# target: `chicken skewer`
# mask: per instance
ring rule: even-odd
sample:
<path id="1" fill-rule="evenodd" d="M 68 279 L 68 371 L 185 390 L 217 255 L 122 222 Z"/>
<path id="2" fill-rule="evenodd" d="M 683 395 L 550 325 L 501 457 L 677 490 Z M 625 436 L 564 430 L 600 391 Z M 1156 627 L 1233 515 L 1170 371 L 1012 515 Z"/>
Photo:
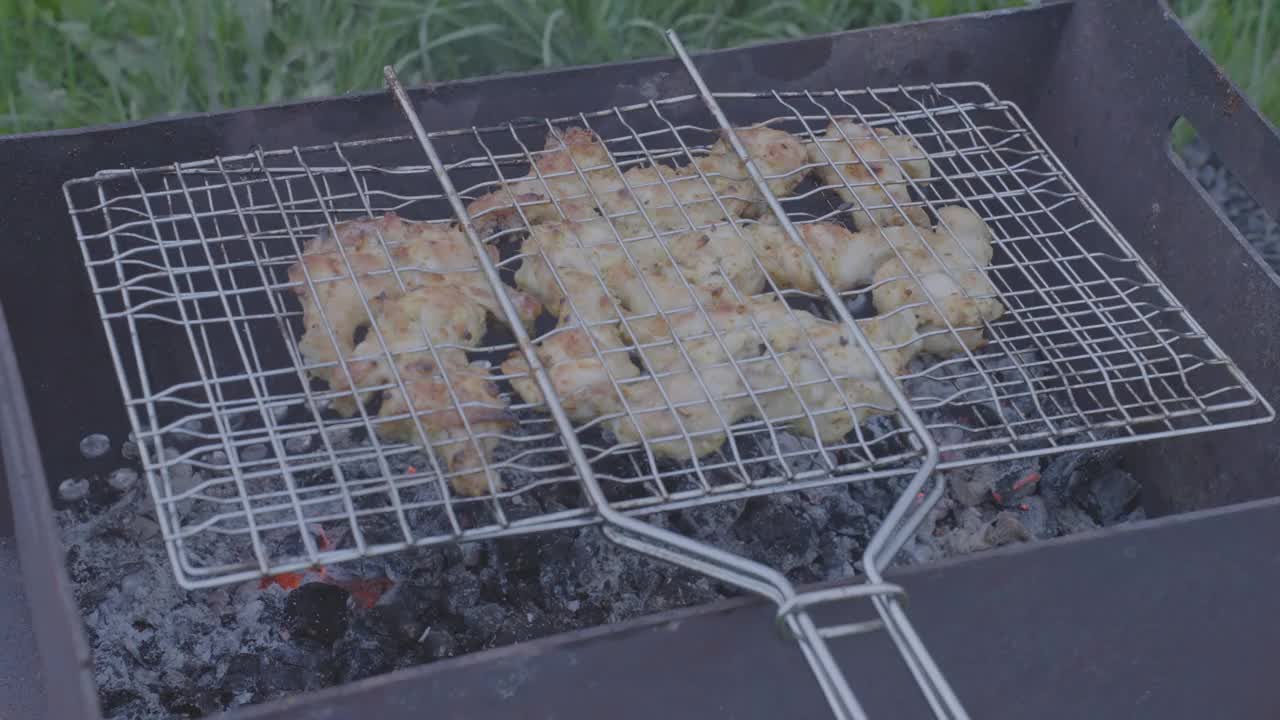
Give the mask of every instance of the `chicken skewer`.
<path id="1" fill-rule="evenodd" d="M 500 432 L 514 423 L 485 366 L 468 362 L 465 349 L 476 346 L 485 333 L 488 316 L 503 317 L 496 298 L 478 270 L 478 261 L 461 231 L 437 224 L 407 223 L 390 212 L 382 217 L 337 224 L 336 229 L 310 242 L 299 261 L 290 268 L 290 278 L 301 282 L 309 273 L 316 293 L 313 298 L 305 283 L 294 290 L 302 298 L 305 332 L 297 344 L 307 364 L 339 362 L 338 367 L 309 367 L 310 375 L 327 382 L 334 391 L 351 390 L 351 395 L 333 404 L 338 413 L 350 416 L 358 412 L 357 404 L 378 385 L 395 384 L 385 395 L 374 430 L 390 442 L 422 442 L 416 426 L 421 423 L 428 445 L 442 457 L 456 491 L 473 496 L 499 486 L 499 479 L 483 472 Z M 524 322 L 531 323 L 541 310 L 536 299 L 510 288 L 508 294 Z M 366 331 L 364 339 L 356 343 L 357 332 Z M 346 272 L 348 262 L 356 275 Z"/>

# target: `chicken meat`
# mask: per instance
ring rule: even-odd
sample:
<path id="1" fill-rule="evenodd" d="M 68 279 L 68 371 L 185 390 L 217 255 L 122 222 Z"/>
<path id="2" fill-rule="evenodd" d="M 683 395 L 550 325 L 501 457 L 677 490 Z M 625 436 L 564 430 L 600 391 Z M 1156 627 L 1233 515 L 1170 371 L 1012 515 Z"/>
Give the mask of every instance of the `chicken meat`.
<path id="1" fill-rule="evenodd" d="M 469 362 L 465 350 L 476 346 L 485 333 L 488 316 L 504 317 L 498 300 L 482 274 L 471 244 L 461 230 L 440 224 L 407 222 L 392 213 L 343 223 L 312 240 L 288 274 L 302 303 L 304 332 L 297 345 L 310 374 L 343 395 L 333 404 L 336 411 L 349 416 L 359 411 L 358 403 L 375 393 L 384 394 L 375 429 L 384 440 L 430 445 L 444 461 L 454 489 L 463 494 L 478 494 L 499 486 L 499 479 L 483 471 L 500 431 L 510 426 L 511 417 L 486 368 Z M 537 299 L 513 289 L 504 291 L 523 322 L 532 323 L 541 310 Z"/>
<path id="2" fill-rule="evenodd" d="M 559 221 L 587 221 L 601 214 L 609 218 L 624 238 L 702 227 L 729 217 L 757 215 L 763 207 L 761 198 L 742 163 L 725 140 L 718 141 L 706 155 L 694 158 L 693 163 L 676 168 L 665 164 L 633 165 L 624 171 L 612 159 L 604 143 L 591 131 L 581 127 L 549 134 L 543 154 L 534 159 L 534 171 L 528 176 L 500 184 L 498 189 L 478 197 L 468 205 L 468 212 L 480 233 L 486 237 L 513 228 Z M 736 131 L 775 193 L 786 196 L 803 179 L 806 156 L 802 143 L 787 132 L 764 127 L 742 128 Z"/>
<path id="3" fill-rule="evenodd" d="M 870 414 L 892 410 L 892 404 L 871 362 L 844 326 L 786 306 L 778 297 L 766 295 L 739 304 L 723 304 L 700 315 L 687 312 L 671 323 L 673 342 L 646 356 L 653 376 L 622 387 L 630 411 L 608 423 L 621 443 L 644 442 L 659 457 L 687 460 L 714 452 L 725 442 L 735 423 L 748 416 L 760 417 L 829 444 L 843 437 Z M 916 351 L 914 314 L 910 310 L 858 322 L 890 373 L 899 374 Z"/>
<path id="4" fill-rule="evenodd" d="M 872 298 L 878 312 L 887 313 L 905 307 L 912 307 L 919 319 L 922 350 L 940 356 L 950 356 L 980 347 L 984 342 L 983 324 L 999 319 L 1005 309 L 985 271 L 993 256 L 990 230 L 977 214 L 964 208 L 952 207 L 939 210 L 940 224 L 919 233 L 924 242 L 906 246 L 876 270 Z"/>
<path id="5" fill-rule="evenodd" d="M 922 186 L 932 180 L 932 170 L 927 155 L 911 136 L 897 135 L 885 128 L 870 128 L 849 118 L 842 118 L 830 124 L 823 135 L 806 145 L 809 161 L 817 166 L 817 174 L 825 185 L 834 189 L 845 201 L 853 206 L 853 219 L 859 229 L 907 224 L 926 225 L 929 217 L 920 206 L 913 205 L 909 191 L 912 181 Z"/>

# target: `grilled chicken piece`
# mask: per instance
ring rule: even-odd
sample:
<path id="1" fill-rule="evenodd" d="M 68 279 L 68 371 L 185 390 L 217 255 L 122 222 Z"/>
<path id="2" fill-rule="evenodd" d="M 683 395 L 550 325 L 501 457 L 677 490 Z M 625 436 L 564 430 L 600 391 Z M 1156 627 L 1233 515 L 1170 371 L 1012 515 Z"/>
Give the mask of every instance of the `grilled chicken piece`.
<path id="1" fill-rule="evenodd" d="M 599 212 L 610 218 L 624 238 L 652 235 L 654 228 L 660 233 L 703 226 L 731 217 L 758 214 L 764 206 L 743 164 L 724 140 L 718 141 L 705 156 L 697 157 L 692 164 L 677 168 L 665 165 L 633 166 L 624 171 L 614 164 L 604 143 L 589 129 L 572 128 L 547 137 L 544 153 L 534 159 L 534 172 L 520 179 L 501 183 L 498 189 L 481 196 L 468 205 L 468 212 L 481 235 L 488 236 L 513 228 L 562 221 L 589 221 Z M 803 144 L 784 131 L 761 127 L 737 130 L 749 153 L 769 180 L 772 189 L 779 195 L 789 194 L 803 177 L 806 158 Z"/>
<path id="2" fill-rule="evenodd" d="M 558 273 L 570 301 L 557 288 L 554 297 L 558 312 L 558 327 L 538 344 L 537 353 L 566 412 L 574 422 L 585 423 L 599 417 L 621 411 L 621 400 L 614 388 L 615 382 L 636 377 L 641 373 L 628 354 L 628 347 L 619 334 L 616 303 L 595 274 L 564 268 Z M 521 398 L 532 404 L 541 404 L 545 400 L 530 372 L 529 365 L 520 351 L 514 351 L 500 368 Z"/>
<path id="3" fill-rule="evenodd" d="M 926 243 L 906 247 L 876 270 L 873 302 L 881 314 L 905 307 L 912 307 L 919 318 L 923 351 L 943 356 L 958 354 L 984 345 L 983 324 L 1002 317 L 1004 309 L 985 271 L 993 255 L 990 230 L 978 216 L 964 208 L 944 208 L 939 211 L 941 224 L 920 233 Z M 948 326 L 956 331 L 955 335 L 947 331 Z"/>
<path id="4" fill-rule="evenodd" d="M 500 182 L 498 189 L 481 196 L 467 205 L 467 210 L 480 237 L 488 237 L 509 229 L 519 227 L 563 220 L 584 221 L 596 216 L 592 192 L 604 194 L 615 191 L 622 185 L 607 149 L 597 136 L 588 129 L 574 127 L 561 132 L 553 129 L 546 138 L 543 151 L 534 158 L 533 169 L 528 176 L 512 181 Z M 590 191 L 584 179 L 592 185 Z"/>
<path id="5" fill-rule="evenodd" d="M 893 408 L 871 362 L 842 324 L 820 319 L 807 312 L 789 309 L 776 296 L 761 296 L 745 304 L 725 304 L 707 311 L 712 323 L 692 312 L 669 322 L 682 347 L 670 344 L 647 356 L 654 378 L 622 386 L 632 413 L 608 423 L 620 442 L 646 442 L 655 455 L 684 461 L 716 451 L 727 438 L 733 424 L 752 414 L 783 424 L 798 433 L 834 443 L 870 414 Z M 891 373 L 900 373 L 917 350 L 915 314 L 907 311 L 858 322 Z"/>
<path id="6" fill-rule="evenodd" d="M 722 138 L 713 145 L 706 155 L 695 158 L 692 164 L 675 169 L 664 166 L 634 168 L 626 172 L 627 186 L 602 198 L 602 211 L 612 221 L 624 238 L 644 237 L 676 231 L 698 229 L 729 218 L 758 216 L 768 210 L 764 199 L 729 142 Z M 799 140 L 787 132 L 765 127 L 735 129 L 749 156 L 766 179 L 771 191 L 778 197 L 789 195 L 805 176 L 806 152 Z"/>
<path id="7" fill-rule="evenodd" d="M 387 385 L 375 429 L 387 441 L 428 445 L 445 461 L 453 488 L 463 495 L 476 495 L 502 488 L 500 478 L 483 470 L 501 433 L 515 424 L 485 365 L 469 364 L 465 349 L 475 346 L 486 331 L 488 311 L 484 297 L 468 292 L 469 288 L 450 283 L 446 274 L 384 301 L 376 320 L 377 337 L 373 331 L 355 348 L 354 357 L 376 356 L 372 359 L 351 362 L 351 377 L 357 389 L 368 390 Z"/>
<path id="8" fill-rule="evenodd" d="M 847 202 L 854 205 L 853 219 L 859 230 L 907 224 L 928 225 L 928 216 L 921 207 L 904 207 L 912 201 L 909 192 L 910 178 L 922 185 L 932 179 L 932 172 L 927 156 L 912 137 L 896 135 L 884 128 L 872 129 L 846 117 L 830 124 L 823 135 L 815 142 L 806 143 L 809 161 L 818 165 L 817 172 L 824 184 L 834 189 Z"/>
<path id="9" fill-rule="evenodd" d="M 302 301 L 305 332 L 297 344 L 308 365 L 341 361 L 338 367 L 308 367 L 309 374 L 327 382 L 334 391 L 351 390 L 350 396 L 334 403 L 337 412 L 353 415 L 361 398 L 378 391 L 386 394 L 378 416 L 393 419 L 376 424 L 379 435 L 389 441 L 429 444 L 443 459 L 456 492 L 475 495 L 500 486 L 498 477 L 487 477 L 482 468 L 500 431 L 510 426 L 511 418 L 485 367 L 469 363 L 465 350 L 476 346 L 484 334 L 488 315 L 503 317 L 498 301 L 483 276 L 469 240 L 456 228 L 430 223 L 407 223 L 391 212 L 381 217 L 342 223 L 309 243 L 303 256 L 289 270 L 290 279 L 301 283 L 309 273 L 314 293 L 306 284 L 294 289 Z M 530 325 L 540 312 L 540 304 L 530 296 L 508 288 L 508 296 L 521 319 Z M 362 330 L 366 335 L 358 345 L 355 338 Z"/>

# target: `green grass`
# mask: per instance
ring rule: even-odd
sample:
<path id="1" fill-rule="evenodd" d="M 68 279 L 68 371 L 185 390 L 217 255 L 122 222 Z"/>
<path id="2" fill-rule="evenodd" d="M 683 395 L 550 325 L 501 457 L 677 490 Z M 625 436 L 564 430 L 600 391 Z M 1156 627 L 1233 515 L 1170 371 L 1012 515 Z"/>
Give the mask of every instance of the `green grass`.
<path id="1" fill-rule="evenodd" d="M 690 47 L 701 49 L 1019 4 L 1022 0 L 419 0 L 0 0 L 0 133 L 82 126 L 179 113 L 237 107 L 379 87 L 382 65 L 391 61 L 406 80 L 414 83 L 534 68 L 608 61 L 668 53 L 661 29 L 675 26 Z M 1275 118 L 1280 112 L 1280 84 L 1274 71 L 1280 55 L 1277 45 L 1280 0 L 1176 0 L 1177 9 L 1246 90 Z"/>

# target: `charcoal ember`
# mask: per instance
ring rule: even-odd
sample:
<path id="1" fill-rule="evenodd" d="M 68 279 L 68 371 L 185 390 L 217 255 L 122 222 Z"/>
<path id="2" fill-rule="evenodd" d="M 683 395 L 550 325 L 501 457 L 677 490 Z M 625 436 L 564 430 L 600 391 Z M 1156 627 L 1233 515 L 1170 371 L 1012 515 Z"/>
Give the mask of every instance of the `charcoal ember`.
<path id="1" fill-rule="evenodd" d="M 1082 483 L 1078 489 L 1080 504 L 1096 522 L 1102 525 L 1109 525 L 1120 519 L 1135 508 L 1140 490 L 1140 484 L 1130 473 L 1117 467 L 1093 477 L 1086 483 Z"/>
<path id="2" fill-rule="evenodd" d="M 1033 532 L 1024 525 L 1020 516 L 1014 512 L 1006 510 L 998 513 L 991 525 L 987 527 L 984 540 L 991 546 L 997 547 L 1017 542 L 1024 542 L 1032 540 L 1034 536 Z"/>
<path id="3" fill-rule="evenodd" d="M 1024 498 L 1036 492 L 1041 479 L 1037 461 L 1031 461 L 1022 463 L 1016 463 L 1002 472 L 993 483 L 990 493 L 993 500 L 999 505 L 1007 508 L 1018 506 Z"/>
<path id="4" fill-rule="evenodd" d="M 141 456 L 137 442 L 132 439 L 130 439 L 123 442 L 120 449 L 120 454 L 123 459 L 132 460 L 138 459 Z"/>
<path id="5" fill-rule="evenodd" d="M 326 583 L 313 582 L 302 585 L 289 593 L 285 606 L 287 628 L 292 635 L 310 639 L 330 645 L 345 633 L 349 622 L 348 600 L 350 595 L 346 590 Z"/>

